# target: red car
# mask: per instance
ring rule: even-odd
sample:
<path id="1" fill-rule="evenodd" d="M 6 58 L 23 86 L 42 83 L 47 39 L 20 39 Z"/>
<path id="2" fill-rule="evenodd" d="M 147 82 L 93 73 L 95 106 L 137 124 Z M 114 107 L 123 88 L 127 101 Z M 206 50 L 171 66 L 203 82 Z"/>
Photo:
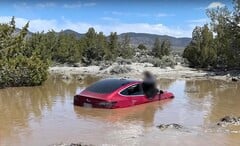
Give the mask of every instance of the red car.
<path id="1" fill-rule="evenodd" d="M 97 82 L 88 87 L 82 91 L 78 94 L 74 96 L 74 105 L 89 107 L 106 108 L 112 109 L 117 108 L 123 108 L 146 103 L 165 99 L 174 98 L 174 97 L 173 93 L 169 92 L 166 91 L 162 93 L 158 92 L 158 93 L 154 98 L 150 99 L 147 98 L 144 94 L 142 87 L 142 83 L 141 81 L 137 81 L 124 79 L 105 79 Z"/>

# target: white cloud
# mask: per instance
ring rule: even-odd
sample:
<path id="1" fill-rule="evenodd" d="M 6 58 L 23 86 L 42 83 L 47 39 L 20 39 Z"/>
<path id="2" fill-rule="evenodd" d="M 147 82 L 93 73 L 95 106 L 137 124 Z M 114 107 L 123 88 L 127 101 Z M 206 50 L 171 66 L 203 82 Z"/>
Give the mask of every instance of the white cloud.
<path id="1" fill-rule="evenodd" d="M 17 9 L 18 8 L 29 8 L 28 4 L 25 2 L 16 2 L 18 3 L 14 3 L 13 6 L 13 7 Z"/>
<path id="2" fill-rule="evenodd" d="M 82 4 L 80 3 L 77 3 L 73 4 L 64 4 L 63 7 L 66 8 L 78 8 L 82 6 Z"/>
<path id="3" fill-rule="evenodd" d="M 114 15 L 128 15 L 128 13 L 125 13 L 117 11 L 112 11 L 111 13 Z"/>
<path id="4" fill-rule="evenodd" d="M 202 19 L 197 19 L 185 21 L 187 22 L 189 27 L 191 30 L 195 28 L 197 26 L 203 26 L 205 24 L 209 24 L 210 20 L 207 18 L 200 18 Z"/>
<path id="5" fill-rule="evenodd" d="M 220 2 L 213 2 L 211 3 L 207 6 L 207 9 L 218 8 L 219 7 L 220 8 L 225 6 L 226 5 Z"/>
<path id="6" fill-rule="evenodd" d="M 37 7 L 42 8 L 53 7 L 57 5 L 57 3 L 53 2 L 43 2 L 35 3 L 21 2 L 17 2 L 12 5 L 14 6 L 12 7 L 21 9 L 25 8 L 23 9 L 28 8 Z M 80 1 L 76 1 L 74 2 L 70 2 L 64 3 L 61 5 L 65 8 L 73 8 L 88 7 L 92 7 L 96 5 L 96 3 L 94 2 L 89 2 L 83 3 Z"/>
<path id="7" fill-rule="evenodd" d="M 156 34 L 165 35 L 175 36 L 176 37 L 191 36 L 191 29 L 190 32 L 184 30 L 180 28 L 171 28 L 162 24 L 157 24 L 139 23 L 127 24 L 121 23 L 123 24 L 119 24 L 109 27 L 103 27 L 103 29 L 107 32 L 115 31 L 119 33 L 129 32 L 146 33 Z"/>
<path id="8" fill-rule="evenodd" d="M 74 8 L 87 7 L 91 7 L 96 5 L 97 4 L 93 2 L 85 3 L 77 2 L 75 3 L 67 3 L 62 6 L 65 8 Z"/>
<path id="9" fill-rule="evenodd" d="M 84 3 L 83 6 L 89 7 L 94 6 L 97 4 L 93 2 L 88 2 L 90 3 Z"/>
<path id="10" fill-rule="evenodd" d="M 174 14 L 169 14 L 163 13 L 159 13 L 155 16 L 158 17 L 162 17 L 175 16 Z"/>
<path id="11" fill-rule="evenodd" d="M 52 2 L 47 2 L 35 3 L 31 4 L 33 3 L 21 2 L 17 2 L 13 4 L 13 7 L 17 9 L 27 9 L 33 7 L 37 7 L 41 8 L 52 7 L 56 6 L 56 3 Z"/>
<path id="12" fill-rule="evenodd" d="M 105 14 L 110 14 L 118 16 L 127 16 L 142 17 L 170 17 L 175 16 L 174 14 L 160 13 L 155 14 L 141 13 L 135 12 L 137 13 L 123 12 L 117 11 L 113 11 L 111 12 L 105 12 Z"/>
<path id="13" fill-rule="evenodd" d="M 45 3 L 37 3 L 36 6 L 39 7 L 43 8 L 50 7 L 54 7 L 56 4 L 53 2 L 47 2 Z"/>
<path id="14" fill-rule="evenodd" d="M 114 22 L 120 20 L 118 18 L 108 17 L 102 17 L 101 19 L 106 21 L 110 21 Z"/>
<path id="15" fill-rule="evenodd" d="M 204 23 L 204 24 L 208 22 L 210 20 L 206 18 L 202 18 L 200 19 L 189 20 L 186 22 L 191 23 Z"/>
<path id="16" fill-rule="evenodd" d="M 105 12 L 105 14 L 109 14 L 109 13 L 113 15 L 122 16 L 131 16 L 142 17 L 146 17 L 151 16 L 149 14 L 145 13 L 135 13 L 125 12 L 113 11 L 111 12 Z"/>
<path id="17" fill-rule="evenodd" d="M 73 22 L 69 20 L 64 19 L 59 21 L 52 19 L 53 20 L 40 19 L 36 19 L 28 20 L 24 18 L 15 18 L 17 27 L 21 28 L 22 27 L 29 21 L 30 21 L 29 28 L 29 30 L 33 32 L 42 31 L 48 31 L 52 29 L 56 31 L 60 31 L 66 29 L 71 29 L 80 33 L 85 33 L 88 29 L 90 27 L 94 27 L 98 32 L 101 31 L 108 35 L 112 32 L 122 33 L 126 32 L 147 33 L 164 35 L 168 35 L 178 37 L 190 37 L 192 32 L 191 28 L 186 30 L 178 27 L 169 27 L 159 23 L 160 24 L 139 23 L 121 23 L 99 24 L 92 24 L 84 22 Z M 7 23 L 11 20 L 11 16 L 0 16 L 0 23 L 5 22 L 3 23 Z"/>
<path id="18" fill-rule="evenodd" d="M 58 24 L 56 20 L 51 20 L 37 19 L 27 20 L 29 19 L 15 17 L 16 25 L 18 28 L 22 28 L 28 21 L 30 21 L 29 28 L 29 30 L 33 32 L 41 31 L 45 30 L 43 31 L 48 31 L 52 29 L 56 30 L 60 30 L 59 29 L 57 25 Z M 0 16 L 0 23 L 9 23 L 12 17 L 10 16 Z"/>

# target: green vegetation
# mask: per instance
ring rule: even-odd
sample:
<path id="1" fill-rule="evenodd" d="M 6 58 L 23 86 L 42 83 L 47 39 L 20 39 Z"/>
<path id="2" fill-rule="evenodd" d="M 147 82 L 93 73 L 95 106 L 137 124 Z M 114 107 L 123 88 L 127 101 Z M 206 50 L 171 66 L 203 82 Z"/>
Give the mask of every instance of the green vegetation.
<path id="1" fill-rule="evenodd" d="M 208 17 L 212 20 L 210 24 L 211 28 L 210 30 L 207 24 L 202 27 L 196 27 L 193 31 L 192 40 L 185 50 L 184 49 L 183 57 L 187 58 L 191 65 L 195 67 L 201 67 L 206 68 L 204 67 L 221 68 L 240 68 L 240 0 L 234 0 L 234 8 L 232 12 L 227 9 L 226 7 L 220 8 L 208 9 L 207 12 Z"/>
<path id="2" fill-rule="evenodd" d="M 50 64 L 57 63 L 63 64 L 65 63 L 74 65 L 76 63 L 81 63 L 87 65 L 89 65 L 103 61 L 108 62 L 117 61 L 117 57 L 119 57 L 130 62 L 133 57 L 137 54 L 148 55 L 151 54 L 159 60 L 170 53 L 170 42 L 165 40 L 161 42 L 157 38 L 151 53 L 149 53 L 148 48 L 143 44 L 139 44 L 138 48 L 135 48 L 130 45 L 131 38 L 127 33 L 119 40 L 116 32 L 112 32 L 109 36 L 105 36 L 102 32 L 96 32 L 93 28 L 89 28 L 85 35 L 80 37 L 72 33 L 66 33 L 63 31 L 58 33 L 53 30 L 46 33 L 42 32 L 32 33 L 28 32 L 28 23 L 18 32 L 15 26 L 14 16 L 9 24 L 0 24 L 0 87 L 19 86 L 30 86 L 42 84 L 47 78 L 47 71 Z M 155 63 L 158 66 L 162 66 L 163 62 Z M 137 58 L 141 59 L 141 55 Z"/>
<path id="3" fill-rule="evenodd" d="M 159 38 L 156 38 L 155 42 L 154 43 L 154 47 L 152 49 L 152 55 L 155 57 L 160 59 L 164 56 L 168 56 L 170 53 L 170 49 L 171 45 L 169 41 L 165 40 L 162 42 L 161 42 Z"/>
<path id="4" fill-rule="evenodd" d="M 147 50 L 147 47 L 143 44 L 139 44 L 137 48 L 141 50 Z"/>
<path id="5" fill-rule="evenodd" d="M 48 60 L 41 59 L 38 48 L 35 48 L 31 46 L 25 41 L 28 30 L 28 22 L 22 29 L 19 34 L 14 34 L 15 30 L 15 22 L 13 17 L 9 24 L 0 24 L 0 61 L 0 87 L 13 86 L 26 86 L 39 85 L 47 79 Z"/>
<path id="6" fill-rule="evenodd" d="M 54 62 L 61 63 L 67 63 L 71 64 L 79 62 L 86 64 L 84 65 L 89 65 L 96 61 L 115 61 L 116 57 L 121 57 L 125 59 L 131 58 L 134 54 L 134 50 L 130 45 L 130 37 L 126 35 L 123 41 L 119 43 L 118 40 L 118 36 L 116 32 L 112 32 L 109 37 L 105 36 L 102 32 L 97 33 L 93 28 L 89 28 L 85 35 L 79 38 L 73 34 L 65 33 L 62 32 L 58 33 L 53 31 L 53 30 L 46 33 L 43 32 L 39 33 L 33 33 L 32 36 L 26 39 L 26 43 L 33 48 L 38 48 L 37 51 L 40 55 L 40 58 L 44 60 L 47 59 Z"/>
<path id="7" fill-rule="evenodd" d="M 124 38 L 124 39 L 121 44 L 120 46 L 119 55 L 121 57 L 130 59 L 128 58 L 132 58 L 133 54 L 134 56 L 134 51 L 132 47 L 130 45 L 130 39 L 129 35 L 125 35 Z"/>
<path id="8" fill-rule="evenodd" d="M 205 67 L 209 65 L 212 66 L 215 64 L 216 57 L 216 51 L 214 47 L 213 38 L 213 34 L 209 29 L 207 25 L 206 25 L 202 27 L 196 27 L 193 31 L 192 41 L 190 43 L 187 47 L 184 52 L 184 57 L 188 58 L 189 62 L 194 66 Z"/>
<path id="9" fill-rule="evenodd" d="M 117 39 L 118 41 L 117 33 L 115 32 L 113 33 L 111 33 L 109 37 L 109 42 L 105 50 L 105 59 L 110 60 L 112 60 L 117 57 L 117 53 L 120 51 L 117 51 L 118 45 Z"/>
<path id="10" fill-rule="evenodd" d="M 49 66 L 51 62 L 64 63 L 68 63 L 70 64 L 80 62 L 88 65 L 95 61 L 100 61 L 107 60 L 114 61 L 119 56 L 123 58 L 131 58 L 134 54 L 133 48 L 130 45 L 130 37 L 126 36 L 124 40 L 120 44 L 118 41 L 118 36 L 116 32 L 112 33 L 108 38 L 101 32 L 99 33 L 95 32 L 94 28 L 89 28 L 88 32 L 83 37 L 79 38 L 73 34 L 65 33 L 57 33 L 53 30 L 46 33 L 43 32 L 39 33 L 33 33 L 29 36 L 28 26 L 28 22 L 18 33 L 16 30 L 14 16 L 9 24 L 0 24 L 0 87 L 19 86 L 30 86 L 39 85 L 43 83 L 47 78 L 47 71 Z"/>

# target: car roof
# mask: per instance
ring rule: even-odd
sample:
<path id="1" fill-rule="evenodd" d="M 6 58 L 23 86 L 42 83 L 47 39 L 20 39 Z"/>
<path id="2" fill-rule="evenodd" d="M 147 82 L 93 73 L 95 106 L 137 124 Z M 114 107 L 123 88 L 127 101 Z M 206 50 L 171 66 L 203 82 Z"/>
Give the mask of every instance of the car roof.
<path id="1" fill-rule="evenodd" d="M 139 81 L 131 79 L 121 78 L 109 78 L 101 80 L 102 81 L 103 81 L 115 83 L 119 83 L 126 84 L 130 83 L 139 82 Z"/>
<path id="2" fill-rule="evenodd" d="M 113 78 L 109 79 L 104 79 L 96 82 L 87 88 L 85 89 L 88 91 L 94 92 L 97 93 L 109 93 L 113 92 L 123 86 L 131 83 L 140 83 L 140 81 L 127 79 L 120 79 Z"/>

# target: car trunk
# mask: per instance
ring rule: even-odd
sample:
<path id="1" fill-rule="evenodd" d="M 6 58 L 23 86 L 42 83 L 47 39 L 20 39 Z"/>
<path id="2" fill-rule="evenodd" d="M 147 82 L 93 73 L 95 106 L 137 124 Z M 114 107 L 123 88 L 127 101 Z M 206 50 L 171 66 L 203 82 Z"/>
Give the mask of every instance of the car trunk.
<path id="1" fill-rule="evenodd" d="M 115 103 L 116 102 L 113 102 L 109 101 L 107 97 L 108 97 L 109 94 L 98 94 L 90 92 L 85 91 L 79 94 L 74 96 L 74 105 L 77 105 L 86 107 L 90 107 L 105 108 L 113 108 L 113 107 Z"/>

